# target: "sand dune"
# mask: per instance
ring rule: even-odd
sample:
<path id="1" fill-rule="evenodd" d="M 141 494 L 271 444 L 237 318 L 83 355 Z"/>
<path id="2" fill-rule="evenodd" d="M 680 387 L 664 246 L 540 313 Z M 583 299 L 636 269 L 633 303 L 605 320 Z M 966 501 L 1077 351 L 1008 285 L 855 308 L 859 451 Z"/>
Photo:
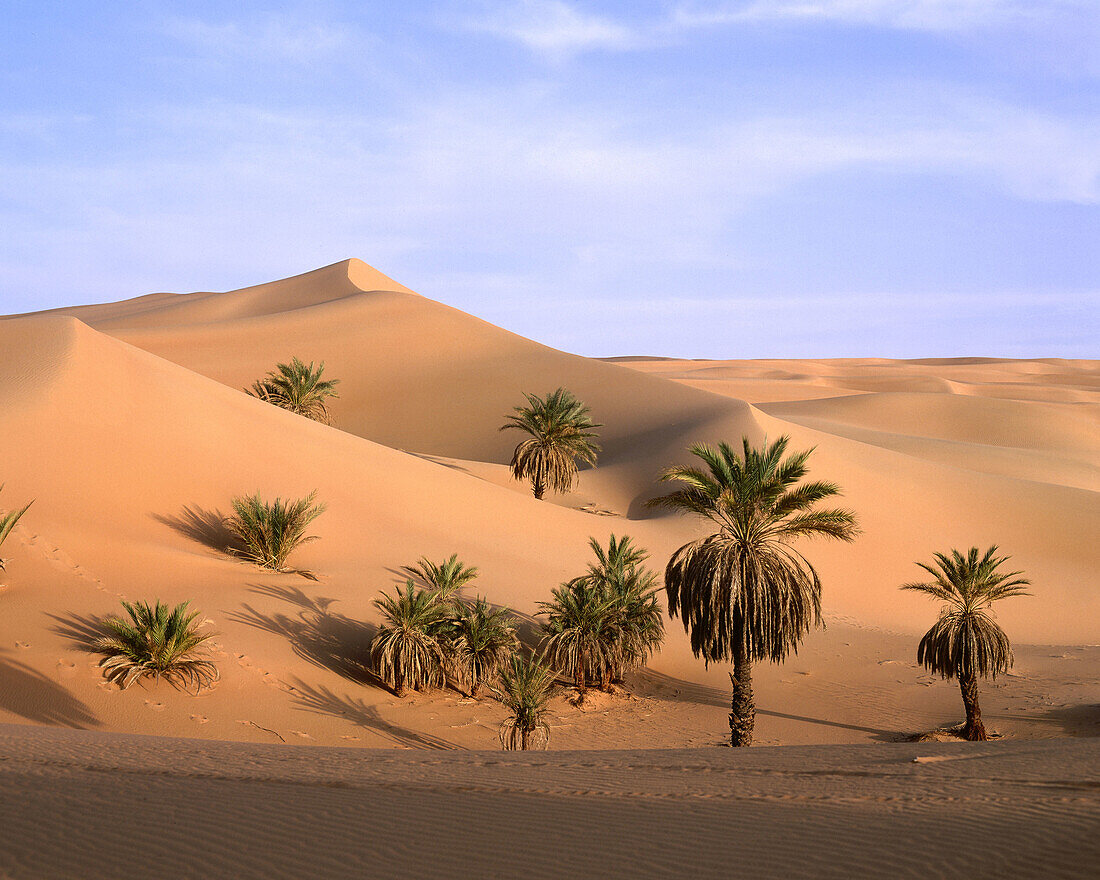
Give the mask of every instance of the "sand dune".
<path id="1" fill-rule="evenodd" d="M 136 849 L 147 864 L 171 865 L 172 877 L 456 877 L 679 877 L 688 863 L 693 877 L 890 876 L 1085 876 L 1100 856 L 1095 827 L 1100 819 L 1098 741 L 958 745 L 842 746 L 784 749 L 523 754 L 479 753 L 417 755 L 195 741 L 67 731 L 35 732 L 2 725 L 0 736 L 0 874 L 13 878 L 110 878 L 132 874 Z"/>
<path id="2" fill-rule="evenodd" d="M 370 600 L 400 579 L 398 568 L 424 554 L 440 559 L 454 552 L 483 569 L 477 590 L 529 616 L 559 581 L 583 570 L 588 535 L 632 534 L 662 563 L 674 548 L 702 531 L 690 520 L 644 511 L 659 468 L 684 459 L 688 443 L 790 433 L 799 445 L 817 445 L 812 472 L 840 483 L 865 532 L 854 545 L 810 547 L 823 575 L 829 630 L 812 635 L 797 659 L 760 672 L 761 741 L 779 743 L 884 740 L 951 721 L 958 715 L 956 687 L 929 679 L 914 667 L 915 636 L 934 620 L 934 606 L 896 590 L 935 549 L 998 542 L 1034 580 L 1034 597 L 1005 604 L 999 618 L 1019 648 L 1018 676 L 990 686 L 987 710 L 994 726 L 1020 737 L 1096 732 L 1100 629 L 1097 443 L 1100 366 L 1093 362 L 983 360 L 921 361 L 712 362 L 634 359 L 612 364 L 558 352 L 416 294 L 355 259 L 282 281 L 225 293 L 166 294 L 0 320 L 0 427 L 6 439 L 1 504 L 37 499 L 3 550 L 13 559 L 0 600 L 0 720 L 203 737 L 332 745 L 484 748 L 493 745 L 500 707 L 444 693 L 401 702 L 371 684 L 362 667 L 377 616 Z M 727 671 L 696 662 L 676 622 L 661 655 L 633 682 L 634 695 L 582 710 L 557 701 L 555 745 L 567 748 L 704 745 L 721 740 Z M 198 699 L 161 687 L 119 692 L 103 682 L 91 656 L 80 650 L 81 631 L 124 597 L 193 601 L 216 626 L 223 681 Z M 565 384 L 591 406 L 606 451 L 573 494 L 542 504 L 509 478 L 506 465 L 516 438 L 496 430 L 523 391 L 543 392 Z M 226 557 L 220 517 L 234 494 L 301 495 L 315 489 L 329 507 L 296 561 L 321 580 L 265 573 Z M 240 391 L 276 363 L 294 356 L 326 362 L 327 374 L 342 380 L 332 428 L 308 422 L 251 398 Z"/>

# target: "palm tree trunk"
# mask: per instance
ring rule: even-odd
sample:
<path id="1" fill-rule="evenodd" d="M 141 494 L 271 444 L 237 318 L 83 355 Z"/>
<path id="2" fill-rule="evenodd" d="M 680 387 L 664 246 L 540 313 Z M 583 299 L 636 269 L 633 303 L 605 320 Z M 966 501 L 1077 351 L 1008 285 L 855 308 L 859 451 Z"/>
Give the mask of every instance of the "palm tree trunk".
<path id="1" fill-rule="evenodd" d="M 756 713 L 752 685 L 752 662 L 745 647 L 739 645 L 735 659 L 735 672 L 730 675 L 732 689 L 731 712 L 729 718 L 731 734 L 731 746 L 735 747 L 750 746 L 752 742 Z"/>
<path id="2" fill-rule="evenodd" d="M 543 498 L 545 490 L 545 482 L 540 478 L 536 477 L 533 482 L 533 493 L 535 499 L 540 500 Z"/>
<path id="3" fill-rule="evenodd" d="M 586 690 L 586 662 L 583 654 L 579 659 L 575 669 L 575 683 L 581 698 L 584 697 Z"/>
<path id="4" fill-rule="evenodd" d="M 969 741 L 986 741 L 988 737 L 983 723 L 979 704 L 977 679 L 973 672 L 959 676 L 960 687 L 966 713 L 966 724 L 964 730 L 964 738 Z"/>

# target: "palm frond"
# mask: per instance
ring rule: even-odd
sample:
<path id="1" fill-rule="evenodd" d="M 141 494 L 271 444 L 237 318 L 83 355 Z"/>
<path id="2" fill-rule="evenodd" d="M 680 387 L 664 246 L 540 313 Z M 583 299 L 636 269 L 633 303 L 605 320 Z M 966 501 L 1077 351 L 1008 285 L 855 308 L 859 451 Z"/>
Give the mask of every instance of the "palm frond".
<path id="1" fill-rule="evenodd" d="M 12 530 L 33 503 L 33 500 L 17 510 L 9 511 L 0 516 L 0 545 L 1 547 Z M 0 558 L 0 571 L 6 570 L 5 566 L 6 560 Z M 0 492 L 3 488 L 3 484 L 0 484 Z"/>

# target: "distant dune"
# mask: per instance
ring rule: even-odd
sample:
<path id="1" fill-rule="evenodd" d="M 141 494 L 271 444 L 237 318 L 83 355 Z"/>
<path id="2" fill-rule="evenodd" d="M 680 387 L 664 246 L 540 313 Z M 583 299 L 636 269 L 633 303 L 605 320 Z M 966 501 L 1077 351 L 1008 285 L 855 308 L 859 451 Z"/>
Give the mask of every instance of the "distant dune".
<path id="1" fill-rule="evenodd" d="M 914 666 L 916 638 L 936 617 L 933 604 L 897 589 L 934 550 L 997 543 L 1034 582 L 1033 596 L 1004 603 L 998 619 L 1018 647 L 1015 674 L 990 686 L 985 706 L 989 726 L 1018 737 L 1100 733 L 1100 588 L 1100 362 L 966 358 L 944 360 L 690 361 L 655 358 L 588 359 L 550 349 L 412 292 L 357 259 L 291 278 L 227 293 L 162 294 L 0 320 L 0 425 L 4 438 L 1 506 L 36 500 L 3 549 L 11 561 L 0 598 L 0 720 L 215 739 L 328 745 L 491 748 L 500 707 L 443 693 L 401 702 L 356 676 L 378 616 L 370 601 L 397 582 L 399 568 L 424 554 L 439 560 L 454 553 L 483 570 L 475 590 L 528 616 L 561 580 L 583 571 L 589 535 L 630 534 L 651 551 L 655 567 L 702 529 L 686 519 L 645 511 L 660 468 L 684 460 L 689 443 L 791 434 L 798 447 L 815 446 L 811 474 L 838 482 L 865 532 L 853 545 L 806 547 L 822 573 L 828 626 L 784 666 L 760 668 L 758 736 L 763 743 L 877 742 L 958 720 L 957 687 L 928 677 Z M 677 747 L 718 743 L 726 723 L 727 671 L 694 661 L 678 621 L 672 622 L 664 651 L 632 683 L 634 697 L 598 698 L 585 709 L 555 702 L 555 748 Z M 82 630 L 118 608 L 119 597 L 192 601 L 216 627 L 222 683 L 197 699 L 163 687 L 116 691 L 80 647 Z M 591 407 L 605 451 L 574 494 L 537 503 L 505 467 L 516 439 L 497 430 L 524 391 L 542 393 L 567 386 Z M 301 495 L 313 490 L 329 505 L 297 561 L 320 579 L 263 573 L 221 554 L 219 518 L 235 494 Z M 240 389 L 292 356 L 326 362 L 326 375 L 341 379 L 331 428 L 307 421 L 244 395 Z"/>

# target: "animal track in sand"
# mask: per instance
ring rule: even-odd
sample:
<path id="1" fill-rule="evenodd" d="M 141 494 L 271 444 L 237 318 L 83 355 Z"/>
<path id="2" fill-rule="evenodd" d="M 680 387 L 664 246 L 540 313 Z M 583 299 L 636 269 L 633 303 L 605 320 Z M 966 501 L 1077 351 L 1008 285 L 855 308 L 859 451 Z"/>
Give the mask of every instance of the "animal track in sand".
<path id="1" fill-rule="evenodd" d="M 190 720 L 194 721 L 200 724 L 205 724 L 209 722 L 209 718 L 207 716 L 198 714 L 190 714 L 189 716 Z"/>
<path id="2" fill-rule="evenodd" d="M 164 704 L 160 702 L 152 700 L 146 699 L 144 702 L 145 706 L 151 710 L 159 712 L 164 710 L 166 708 Z"/>
<path id="3" fill-rule="evenodd" d="M 17 641 L 14 643 L 17 648 L 24 650 L 29 649 L 32 647 L 29 643 L 26 643 L 21 641 Z"/>
<path id="4" fill-rule="evenodd" d="M 291 730 L 290 733 L 301 738 L 308 739 L 313 739 L 312 735 L 306 732 L 295 730 Z"/>

